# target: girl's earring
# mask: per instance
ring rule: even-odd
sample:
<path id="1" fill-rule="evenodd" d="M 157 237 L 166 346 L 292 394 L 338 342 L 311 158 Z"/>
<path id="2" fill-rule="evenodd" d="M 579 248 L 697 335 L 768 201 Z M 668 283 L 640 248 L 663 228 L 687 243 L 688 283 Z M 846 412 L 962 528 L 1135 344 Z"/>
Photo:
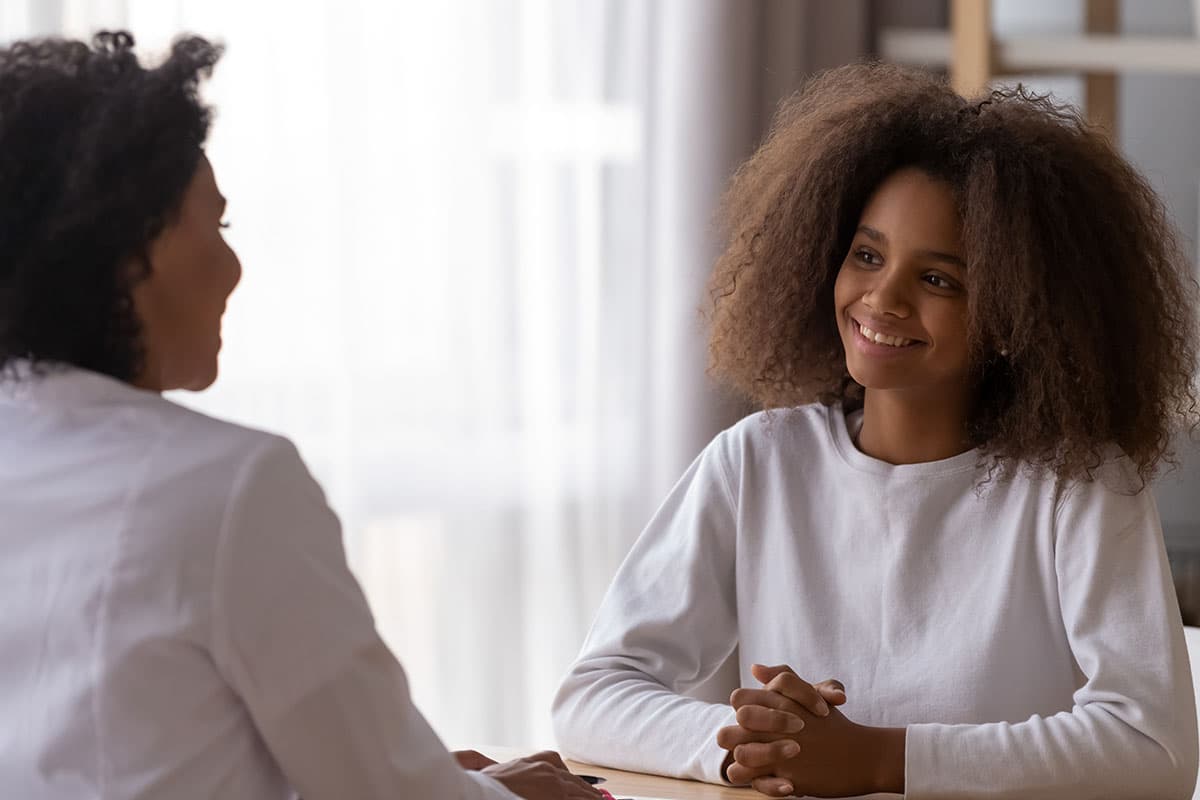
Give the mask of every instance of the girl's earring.
<path id="1" fill-rule="evenodd" d="M 1006 358 L 1009 354 L 1009 352 L 1007 348 L 1002 347 L 999 352 L 999 354 L 1002 358 Z"/>

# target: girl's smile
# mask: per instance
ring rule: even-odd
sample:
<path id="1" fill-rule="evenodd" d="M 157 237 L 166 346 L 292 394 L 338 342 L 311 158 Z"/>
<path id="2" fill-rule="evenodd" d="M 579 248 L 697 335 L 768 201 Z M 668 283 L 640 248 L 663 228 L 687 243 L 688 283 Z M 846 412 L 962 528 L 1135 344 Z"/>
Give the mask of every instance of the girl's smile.
<path id="1" fill-rule="evenodd" d="M 851 316 L 850 321 L 854 336 L 854 343 L 859 352 L 869 356 L 890 357 L 905 355 L 925 343 L 917 339 L 908 337 L 895 332 L 891 332 L 889 327 L 873 320 L 865 323 Z"/>

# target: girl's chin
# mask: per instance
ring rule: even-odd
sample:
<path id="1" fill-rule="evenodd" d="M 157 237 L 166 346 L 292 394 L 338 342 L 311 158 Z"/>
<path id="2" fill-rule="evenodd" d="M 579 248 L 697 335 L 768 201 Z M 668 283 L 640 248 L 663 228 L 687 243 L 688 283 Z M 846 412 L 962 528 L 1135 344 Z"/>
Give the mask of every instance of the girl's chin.
<path id="1" fill-rule="evenodd" d="M 849 369 L 850 376 L 855 382 L 867 390 L 882 391 L 919 388 L 920 384 L 919 377 L 914 375 L 911 369 L 907 370 L 900 369 L 898 364 L 896 367 L 879 367 L 867 369 Z"/>

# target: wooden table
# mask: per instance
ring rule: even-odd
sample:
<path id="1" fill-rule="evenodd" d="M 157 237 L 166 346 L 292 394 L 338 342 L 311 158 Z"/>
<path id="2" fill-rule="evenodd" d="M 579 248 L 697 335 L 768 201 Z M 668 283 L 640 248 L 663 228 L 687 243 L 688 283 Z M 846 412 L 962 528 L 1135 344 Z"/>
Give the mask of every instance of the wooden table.
<path id="1" fill-rule="evenodd" d="M 601 776 L 607 779 L 601 786 L 617 798 L 634 797 L 663 798 L 667 800 L 746 800 L 753 798 L 764 800 L 766 796 L 749 789 L 736 789 L 687 780 L 680 780 L 618 770 L 567 760 L 568 767 L 575 773 Z M 527 755 L 528 751 L 502 747 L 479 747 L 478 751 L 500 762 Z"/>

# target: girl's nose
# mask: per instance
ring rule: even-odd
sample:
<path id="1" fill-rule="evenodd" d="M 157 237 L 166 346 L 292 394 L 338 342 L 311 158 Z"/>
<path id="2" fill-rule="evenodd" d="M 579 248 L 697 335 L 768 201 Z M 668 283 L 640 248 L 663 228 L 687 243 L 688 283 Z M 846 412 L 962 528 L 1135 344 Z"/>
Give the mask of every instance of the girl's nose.
<path id="1" fill-rule="evenodd" d="M 885 314 L 901 318 L 907 318 L 911 312 L 911 308 L 901 281 L 902 276 L 895 269 L 885 269 L 876 273 L 874 281 L 867 289 L 862 298 L 865 305 L 881 315 Z"/>

